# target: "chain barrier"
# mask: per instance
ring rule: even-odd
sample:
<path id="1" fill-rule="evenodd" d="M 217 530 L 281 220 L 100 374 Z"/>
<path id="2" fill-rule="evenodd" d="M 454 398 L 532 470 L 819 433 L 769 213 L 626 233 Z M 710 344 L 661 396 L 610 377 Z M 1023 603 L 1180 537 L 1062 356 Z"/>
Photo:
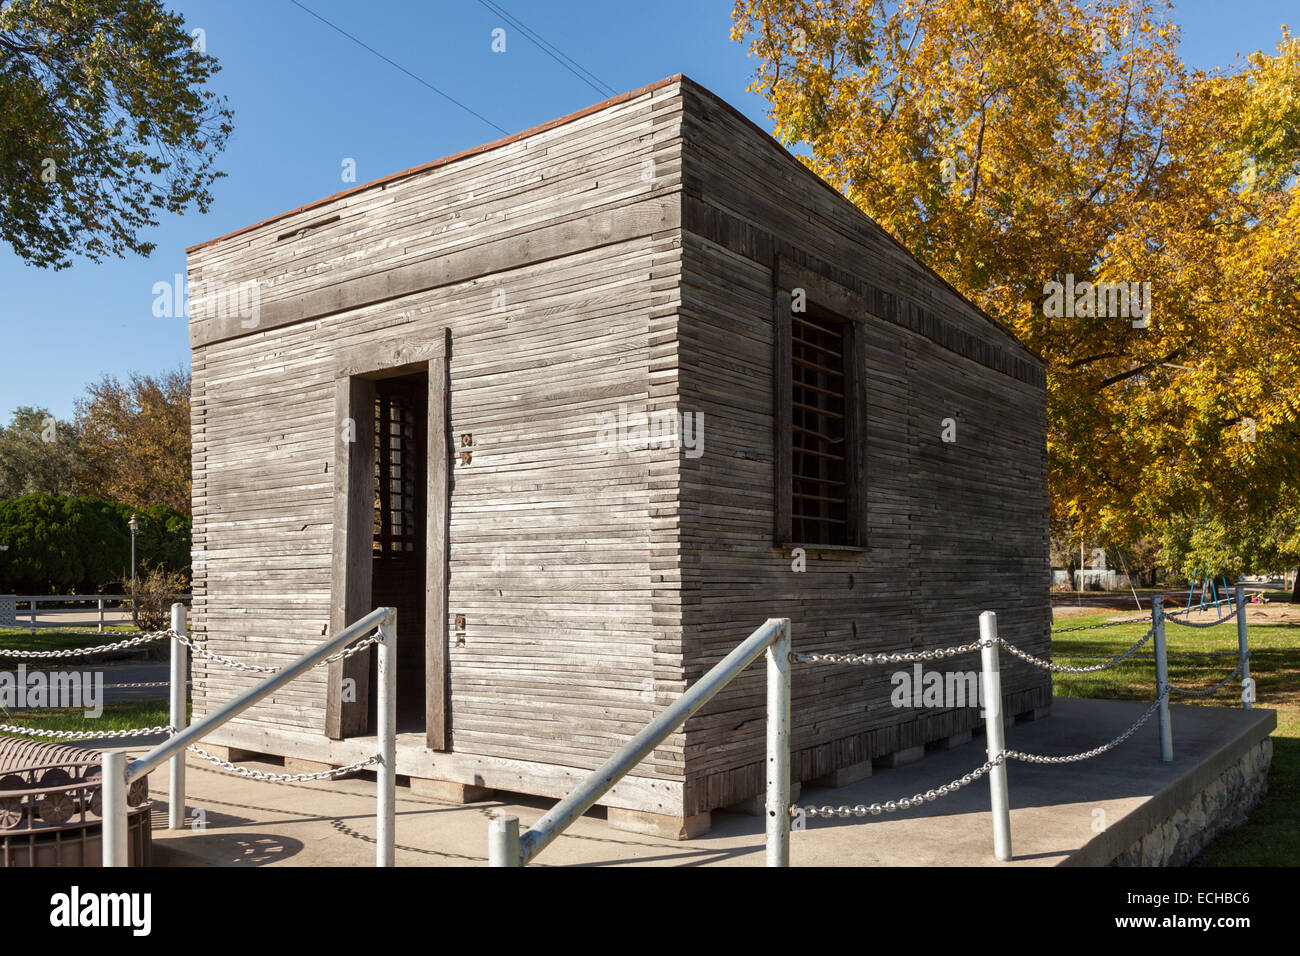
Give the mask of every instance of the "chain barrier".
<path id="1" fill-rule="evenodd" d="M 216 662 L 237 670 L 269 674 L 278 672 L 281 668 L 277 667 L 245 663 L 210 651 L 194 642 L 190 637 L 177 635 L 178 640 L 193 652 L 196 656 Z M 318 668 L 336 661 L 344 660 L 372 645 L 380 642 L 381 638 L 377 632 L 363 640 L 314 665 Z"/>
<path id="2" fill-rule="evenodd" d="M 276 774 L 239 766 L 209 753 L 196 745 L 188 745 L 188 750 L 219 768 L 246 778 L 265 782 L 282 783 L 294 783 L 333 778 L 353 773 L 367 766 L 381 762 L 381 755 L 375 754 L 348 766 L 310 773 L 290 774 Z"/>
<path id="3" fill-rule="evenodd" d="M 1164 615 L 1165 619 L 1181 626 L 1193 628 L 1206 628 L 1215 626 L 1231 620 L 1239 613 L 1240 608 L 1235 607 L 1230 613 L 1219 618 L 1213 621 L 1198 623 L 1180 618 L 1177 613 L 1172 613 L 1166 612 Z M 1185 615 L 1191 612 L 1178 612 Z"/>
<path id="4" fill-rule="evenodd" d="M 908 809 L 926 802 L 931 802 L 951 794 L 986 775 L 993 767 L 1005 762 L 1005 754 L 999 754 L 997 758 L 987 761 L 982 765 L 950 782 L 935 789 L 882 803 L 863 804 L 835 807 L 827 806 L 819 807 L 813 806 L 801 807 L 794 805 L 789 808 L 790 813 L 801 812 L 810 817 L 821 817 L 826 818 L 874 815 Z"/>
<path id="5" fill-rule="evenodd" d="M 994 758 L 971 771 L 935 789 L 882 803 L 817 807 L 792 805 L 787 812 L 792 814 L 800 813 L 813 818 L 835 818 L 862 817 L 904 810 L 945 797 L 985 776 L 992 768 L 1010 760 L 1041 764 L 1061 764 L 1081 761 L 1098 756 L 1114 748 L 1134 734 L 1155 712 L 1167 695 L 1167 691 L 1158 697 L 1136 721 L 1122 733 L 1107 743 L 1093 749 L 1075 754 L 1058 756 L 1030 754 L 1006 748 Z"/>
<path id="6" fill-rule="evenodd" d="M 1182 695 L 1198 697 L 1203 696 L 1208 696 L 1216 692 L 1241 673 L 1241 668 L 1239 665 L 1233 672 L 1229 674 L 1222 680 L 1210 687 L 1198 689 L 1188 689 L 1170 685 L 1170 689 L 1174 692 Z"/>
<path id="7" fill-rule="evenodd" d="M 1065 633 L 1107 628 L 1145 622 L 1150 620 L 1150 616 L 1145 616 L 1124 619 L 1096 624 L 1079 626 L 1066 628 L 1053 628 L 1051 633 Z"/>
<path id="8" fill-rule="evenodd" d="M 1088 673 L 1104 670 L 1117 665 L 1135 654 L 1155 634 L 1152 626 L 1139 641 L 1127 650 L 1100 664 L 1078 667 L 1057 664 L 1035 656 L 1002 639 L 998 640 L 1010 653 L 1032 665 L 1054 672 L 1067 673 Z"/>
<path id="9" fill-rule="evenodd" d="M 0 724 L 0 732 L 12 734 L 55 739 L 102 739 L 125 738 L 139 736 L 148 736 L 161 733 L 170 734 L 173 728 L 162 726 L 111 731 L 51 731 L 6 724 Z"/>
<path id="10" fill-rule="evenodd" d="M 1035 666 L 1057 672 L 1080 673 L 1100 671 L 1116 665 L 1132 656 L 1154 635 L 1153 627 L 1135 644 L 1127 650 L 1098 665 L 1075 667 L 1055 664 L 1028 653 L 1000 638 L 994 642 L 976 641 L 969 644 L 918 652 L 862 654 L 810 653 L 791 653 L 788 658 L 793 662 L 865 665 L 930 661 L 973 652 L 993 643 L 999 643 L 1014 655 Z"/>
<path id="11" fill-rule="evenodd" d="M 1003 751 L 1008 758 L 1030 763 L 1045 764 L 1065 764 L 1093 758 L 1114 748 L 1136 732 L 1156 711 L 1168 695 L 1168 687 L 1152 703 L 1136 722 L 1118 736 L 1107 743 L 1093 749 L 1070 755 L 1036 755 L 1008 749 Z"/>
<path id="12" fill-rule="evenodd" d="M 50 661 L 72 657 L 85 657 L 114 650 L 123 650 L 169 637 L 174 637 L 198 656 L 243 671 L 254 671 L 258 674 L 276 674 L 280 668 L 240 661 L 214 653 L 198 644 L 187 635 L 179 635 L 169 628 L 165 631 L 150 631 L 136 637 L 110 644 L 101 644 L 87 648 L 67 648 L 63 650 L 19 650 L 15 648 L 0 648 L 0 658 L 8 657 L 25 661 Z M 316 667 L 323 667 L 335 661 L 343 661 L 371 645 L 380 643 L 380 636 L 377 631 L 365 639 L 318 663 Z M 161 687 L 166 684 L 114 684 L 114 687 Z M 98 631 L 60 631 L 60 633 L 101 633 Z"/>
<path id="13" fill-rule="evenodd" d="M 13 649 L 0 649 L 0 658 L 29 659 L 60 659 L 85 656 L 142 645 L 172 636 L 172 632 L 167 630 L 141 634 L 140 636 L 109 644 L 89 647 L 48 651 L 37 651 Z M 84 633 L 98 633 L 93 631 Z"/>
<path id="14" fill-rule="evenodd" d="M 976 641 L 969 644 L 919 652 L 864 654 L 808 653 L 791 653 L 788 658 L 793 662 L 818 663 L 856 664 L 866 665 L 888 663 L 905 663 L 927 661 L 974 652 L 995 642 Z"/>

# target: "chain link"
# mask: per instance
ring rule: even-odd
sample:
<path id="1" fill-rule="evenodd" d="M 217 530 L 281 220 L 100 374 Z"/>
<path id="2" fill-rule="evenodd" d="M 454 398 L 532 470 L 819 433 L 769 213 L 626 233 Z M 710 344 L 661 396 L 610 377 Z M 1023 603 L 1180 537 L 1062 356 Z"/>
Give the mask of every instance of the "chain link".
<path id="1" fill-rule="evenodd" d="M 938 788 L 895 800 L 878 803 L 821 807 L 792 805 L 789 809 L 790 814 L 802 813 L 809 817 L 835 818 L 861 817 L 904 810 L 945 797 L 985 776 L 992 768 L 1013 759 L 1035 764 L 1064 764 L 1093 758 L 1114 748 L 1134 734 L 1153 714 L 1168 695 L 1166 689 L 1129 728 L 1106 744 L 1077 754 L 1056 756 L 1030 754 L 1006 748 L 994 758 L 971 771 Z"/>
<path id="2" fill-rule="evenodd" d="M 281 667 L 249 664 L 212 652 L 197 644 L 187 636 L 178 636 L 179 641 L 190 649 L 195 655 L 241 671 L 264 673 L 275 673 L 281 670 Z M 376 632 L 363 640 L 314 665 L 318 668 L 336 661 L 344 660 L 366 648 L 381 641 L 380 635 Z"/>
<path id="3" fill-rule="evenodd" d="M 187 749 L 203 759 L 222 769 L 246 778 L 265 782 L 284 783 L 295 783 L 339 777 L 355 772 L 367 766 L 381 762 L 381 756 L 376 754 L 347 766 L 319 772 L 294 774 L 275 774 L 239 766 L 212 755 L 196 745 L 189 745 Z"/>
<path id="4" fill-rule="evenodd" d="M 811 806 L 801 807 L 794 805 L 788 810 L 792 814 L 800 812 L 811 818 L 861 817 L 904 810 L 945 797 L 983 777 L 994 767 L 1005 762 L 1005 754 L 1000 754 L 995 759 L 987 761 L 979 767 L 935 789 L 882 803 L 862 804 L 851 806 Z"/>
<path id="5" fill-rule="evenodd" d="M 1108 628 L 1146 622 L 1150 620 L 1149 616 L 1137 617 L 1105 622 L 1097 624 L 1087 625 L 1065 628 L 1055 628 L 1051 630 L 1053 634 Z"/>
<path id="6" fill-rule="evenodd" d="M 1152 703 L 1137 721 L 1117 737 L 1105 744 L 1093 749 L 1070 755 L 1036 755 L 1008 749 L 1003 751 L 1007 758 L 1035 764 L 1064 764 L 1090 759 L 1111 750 L 1129 737 L 1141 727 L 1159 707 L 1168 695 L 1167 688 Z"/>
<path id="7" fill-rule="evenodd" d="M 1183 619 L 1179 614 L 1185 615 L 1190 614 L 1190 611 L 1172 613 L 1166 612 L 1163 616 L 1168 620 L 1183 627 L 1198 628 L 1208 628 L 1232 620 L 1238 613 L 1241 608 L 1235 607 L 1231 612 L 1213 621 L 1198 623 Z"/>
<path id="8" fill-rule="evenodd" d="M 1154 626 L 1132 647 L 1100 664 L 1080 667 L 1074 667 L 1056 664 L 1028 653 L 1000 638 L 1000 643 L 1013 655 L 1033 665 L 1053 672 L 1070 673 L 1086 673 L 1104 670 L 1119 664 L 1137 652 L 1154 635 Z"/>
<path id="9" fill-rule="evenodd" d="M 0 732 L 52 739 L 98 739 L 121 738 L 171 733 L 171 727 L 161 726 L 113 731 L 57 731 L 36 729 L 0 723 Z"/>
<path id="10" fill-rule="evenodd" d="M 1227 684 L 1227 683 L 1240 674 L 1241 670 L 1240 665 L 1236 669 L 1216 684 L 1210 687 L 1198 689 L 1186 689 L 1171 685 L 1170 688 L 1173 692 L 1187 696 L 1199 697 L 1212 695 Z"/>
<path id="11" fill-rule="evenodd" d="M 90 647 L 47 651 L 37 651 L 13 649 L 0 649 L 0 658 L 31 659 L 61 659 L 84 656 L 142 645 L 172 636 L 172 631 L 147 632 L 136 637 L 114 643 Z"/>
<path id="12" fill-rule="evenodd" d="M 976 641 L 969 644 L 919 652 L 864 654 L 808 653 L 791 653 L 790 660 L 796 662 L 850 664 L 860 664 L 865 665 L 889 663 L 905 663 L 936 660 L 973 652 L 985 646 L 991 646 L 995 641 Z"/>

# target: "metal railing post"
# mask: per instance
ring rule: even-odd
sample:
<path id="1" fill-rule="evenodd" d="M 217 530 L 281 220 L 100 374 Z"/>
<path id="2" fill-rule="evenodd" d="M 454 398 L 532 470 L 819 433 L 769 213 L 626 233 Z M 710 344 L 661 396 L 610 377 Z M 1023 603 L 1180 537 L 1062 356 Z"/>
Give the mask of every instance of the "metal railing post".
<path id="1" fill-rule="evenodd" d="M 186 635 L 187 613 L 183 603 L 174 603 L 171 607 L 171 629 L 174 635 L 170 640 L 170 692 L 169 721 L 174 733 L 178 733 L 187 726 L 187 666 L 188 658 L 187 647 L 179 640 Z M 186 814 L 186 751 L 182 750 L 171 758 L 169 766 L 169 797 L 168 828 L 172 830 L 184 829 Z"/>
<path id="2" fill-rule="evenodd" d="M 1157 692 L 1160 700 L 1158 712 L 1161 754 L 1162 762 L 1172 762 L 1173 758 L 1172 731 L 1169 710 L 1169 684 L 1165 627 L 1165 616 L 1163 610 L 1163 597 L 1158 595 L 1152 598 L 1152 613 Z"/>
<path id="3" fill-rule="evenodd" d="M 377 774 L 377 834 L 376 865 L 380 867 L 393 867 L 395 862 L 395 832 L 396 684 L 397 675 L 396 658 L 397 620 L 395 608 L 386 608 L 387 615 L 379 626 L 378 661 L 377 673 L 380 768 Z"/>
<path id="4" fill-rule="evenodd" d="M 791 668 L 790 663 L 791 641 L 790 619 L 782 619 L 779 636 L 767 649 L 767 770 L 766 793 L 766 866 L 771 867 L 788 867 L 790 831 L 790 752 L 789 741 Z"/>
<path id="5" fill-rule="evenodd" d="M 987 755 L 989 760 L 996 760 L 1005 750 L 1005 732 L 1003 720 L 996 613 L 986 610 L 979 617 L 983 690 L 983 704 L 986 728 Z M 1009 795 L 1006 763 L 1004 758 L 990 769 L 989 775 L 995 858 L 1000 861 L 1009 861 L 1012 855 L 1009 809 Z"/>
<path id="6" fill-rule="evenodd" d="M 1237 612 L 1237 627 L 1239 650 L 1239 661 L 1241 672 L 1242 696 L 1243 709 L 1251 711 L 1254 695 L 1250 676 L 1248 638 L 1246 615 L 1245 590 L 1243 585 L 1239 584 L 1236 590 Z"/>
<path id="7" fill-rule="evenodd" d="M 490 818 L 489 839 L 489 867 L 522 867 L 519 821 L 517 816 L 497 814 Z"/>
<path id="8" fill-rule="evenodd" d="M 30 600 L 30 630 L 33 637 L 36 635 L 37 627 L 37 600 L 34 598 Z"/>
<path id="9" fill-rule="evenodd" d="M 104 604 L 103 598 L 99 598 L 97 601 L 98 621 L 98 631 L 102 633 L 105 625 Z"/>
<path id="10" fill-rule="evenodd" d="M 129 865 L 128 850 L 128 807 L 127 800 L 128 784 L 126 778 L 126 755 L 122 751 L 104 752 L 102 757 L 101 776 L 102 829 L 101 836 L 102 867 L 125 867 Z"/>
<path id="11" fill-rule="evenodd" d="M 689 687 L 676 701 L 654 718 L 603 764 L 580 781 L 573 790 L 519 837 L 520 865 L 525 865 L 530 861 L 646 757 L 666 738 L 690 718 L 737 675 L 766 652 L 788 626 L 788 619 L 769 619 Z"/>

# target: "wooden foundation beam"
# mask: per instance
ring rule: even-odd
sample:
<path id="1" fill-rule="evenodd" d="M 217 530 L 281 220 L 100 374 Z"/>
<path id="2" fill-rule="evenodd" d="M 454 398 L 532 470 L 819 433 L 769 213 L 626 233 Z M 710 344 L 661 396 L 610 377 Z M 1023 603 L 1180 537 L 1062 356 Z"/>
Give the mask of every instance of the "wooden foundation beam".
<path id="1" fill-rule="evenodd" d="M 685 840 L 706 834 L 711 828 L 711 812 L 705 812 L 686 817 L 610 807 L 607 810 L 607 822 L 612 829 L 639 833 L 674 840 Z"/>

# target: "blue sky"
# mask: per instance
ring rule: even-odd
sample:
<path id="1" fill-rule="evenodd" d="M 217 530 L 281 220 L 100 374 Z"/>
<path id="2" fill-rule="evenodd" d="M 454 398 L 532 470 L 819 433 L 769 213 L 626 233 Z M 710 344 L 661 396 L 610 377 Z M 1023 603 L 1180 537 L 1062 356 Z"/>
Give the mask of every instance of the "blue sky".
<path id="1" fill-rule="evenodd" d="M 211 213 L 167 218 L 149 236 L 158 246 L 151 258 L 81 262 L 59 272 L 31 268 L 0 244 L 0 420 L 21 404 L 42 407 L 65 419 L 87 383 L 105 375 L 188 367 L 189 351 L 184 319 L 153 316 L 154 285 L 186 270 L 185 248 L 343 189 L 341 162 L 354 158 L 360 183 L 497 138 L 502 134 L 314 18 L 289 0 L 168 0 L 192 28 L 203 28 L 208 49 L 223 67 L 213 85 L 235 112 L 235 132 L 218 164 L 229 176 L 217 183 Z M 300 0 L 305 5 L 512 134 L 605 98 L 525 39 L 477 0 Z M 745 91 L 753 67 L 742 46 L 729 40 L 731 0 L 492 0 L 619 93 L 679 72 L 686 73 L 768 128 L 761 100 Z M 1271 52 L 1295 5 L 1279 0 L 1188 0 L 1175 8 L 1188 64 L 1209 69 L 1261 49 Z M 492 30 L 506 28 L 506 52 L 492 52 Z"/>

